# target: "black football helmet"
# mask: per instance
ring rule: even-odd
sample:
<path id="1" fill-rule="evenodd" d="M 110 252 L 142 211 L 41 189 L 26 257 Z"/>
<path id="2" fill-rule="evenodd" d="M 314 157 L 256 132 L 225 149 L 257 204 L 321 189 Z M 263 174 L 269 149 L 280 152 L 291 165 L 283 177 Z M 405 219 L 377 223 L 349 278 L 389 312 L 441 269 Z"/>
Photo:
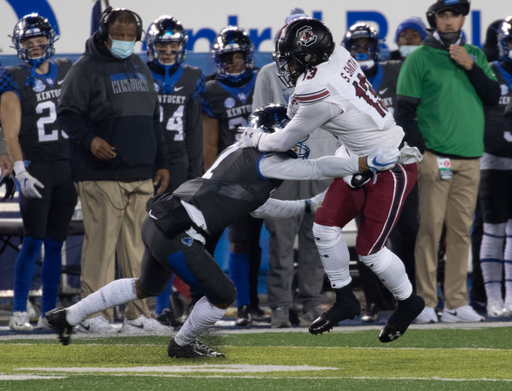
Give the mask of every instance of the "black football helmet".
<path id="1" fill-rule="evenodd" d="M 58 39 L 55 32 L 48 20 L 37 13 L 32 13 L 21 18 L 15 26 L 11 37 L 14 47 L 17 51 L 18 58 L 22 61 L 28 61 L 35 62 L 36 66 L 41 64 L 55 54 L 54 44 Z M 21 44 L 22 41 L 29 38 L 37 37 L 39 36 L 46 36 L 49 40 L 48 45 L 41 45 L 43 50 L 43 56 L 36 59 L 30 58 L 30 48 L 24 48 Z"/>
<path id="2" fill-rule="evenodd" d="M 498 30 L 497 39 L 498 39 L 499 57 L 500 60 L 505 61 L 512 62 L 512 58 L 511 54 L 512 50 L 510 49 L 508 44 L 512 41 L 512 15 L 511 15 L 504 19 L 500 26 Z"/>
<path id="3" fill-rule="evenodd" d="M 470 0 L 438 0 L 429 7 L 426 14 L 430 27 L 436 28 L 436 23 L 435 14 L 442 12 L 446 10 L 452 10 L 465 16 L 469 14 L 471 2 Z"/>
<path id="4" fill-rule="evenodd" d="M 249 118 L 250 127 L 262 129 L 266 133 L 274 133 L 283 129 L 290 121 L 287 115 L 287 106 L 279 104 L 268 104 L 270 105 L 263 106 L 254 111 Z M 303 143 L 310 137 L 308 136 L 297 143 L 294 149 L 287 152 L 290 156 L 296 158 L 307 159 L 310 153 L 310 148 Z"/>
<path id="5" fill-rule="evenodd" d="M 323 62 L 327 61 L 334 50 L 335 45 L 331 31 L 324 23 L 317 19 L 301 17 L 293 20 L 284 26 L 279 33 L 275 45 L 275 50 L 273 53 L 273 58 L 277 65 L 278 69 L 278 75 L 281 80 L 288 88 L 294 87 L 299 76 L 308 69 Z"/>
<path id="6" fill-rule="evenodd" d="M 229 26 L 222 29 L 215 39 L 212 46 L 212 56 L 216 64 L 217 79 L 226 79 L 232 82 L 237 82 L 250 75 L 254 68 L 254 46 L 246 33 L 236 26 Z M 245 59 L 245 68 L 240 74 L 231 74 L 227 72 L 222 61 L 221 56 L 227 53 L 233 53 L 236 52 L 240 52 L 244 53 Z"/>
<path id="7" fill-rule="evenodd" d="M 181 46 L 176 54 L 176 61 L 172 66 L 177 67 L 185 61 L 186 55 L 186 46 L 188 41 L 188 37 L 183 27 L 179 21 L 173 17 L 164 15 L 155 20 L 149 27 L 145 38 L 147 45 L 147 54 L 150 61 L 158 61 L 158 53 L 155 48 L 155 43 L 176 42 Z"/>
<path id="8" fill-rule="evenodd" d="M 343 46 L 350 52 L 354 43 L 351 41 L 361 38 L 365 38 L 369 39 L 372 43 L 372 47 L 368 49 L 368 53 L 366 54 L 366 58 L 363 58 L 364 53 L 357 53 L 355 59 L 358 61 L 363 61 L 372 59 L 369 55 L 373 52 L 373 59 L 377 64 L 381 59 L 381 51 L 382 41 L 379 37 L 377 30 L 373 27 L 363 23 L 357 23 L 350 27 L 344 36 L 342 43 Z"/>

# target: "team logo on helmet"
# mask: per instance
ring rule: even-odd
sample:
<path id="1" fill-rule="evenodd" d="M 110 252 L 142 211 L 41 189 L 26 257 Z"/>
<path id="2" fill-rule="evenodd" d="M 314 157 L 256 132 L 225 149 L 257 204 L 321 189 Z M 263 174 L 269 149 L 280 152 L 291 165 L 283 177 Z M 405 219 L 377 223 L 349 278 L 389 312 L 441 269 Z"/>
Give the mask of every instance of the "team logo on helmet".
<path id="1" fill-rule="evenodd" d="M 312 27 L 306 25 L 301 28 L 297 30 L 296 36 L 299 37 L 298 45 L 308 47 L 315 43 L 317 40 L 317 35 L 315 35 L 312 31 Z"/>

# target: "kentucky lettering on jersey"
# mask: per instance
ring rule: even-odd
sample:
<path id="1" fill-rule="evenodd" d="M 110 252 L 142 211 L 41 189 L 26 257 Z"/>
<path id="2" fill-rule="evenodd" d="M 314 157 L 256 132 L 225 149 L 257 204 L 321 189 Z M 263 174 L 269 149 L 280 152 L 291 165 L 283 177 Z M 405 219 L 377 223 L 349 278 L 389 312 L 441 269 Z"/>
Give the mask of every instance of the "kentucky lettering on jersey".
<path id="1" fill-rule="evenodd" d="M 163 104 L 164 103 L 180 104 L 184 104 L 186 100 L 187 96 L 167 95 L 160 95 L 159 93 L 158 97 L 159 103 Z"/>
<path id="2" fill-rule="evenodd" d="M 50 99 L 57 98 L 60 96 L 61 90 L 62 89 L 58 89 L 56 90 L 52 90 L 39 93 L 36 94 L 38 102 L 43 101 Z"/>
<path id="3" fill-rule="evenodd" d="M 14 90 L 20 100 L 22 113 L 19 140 L 24 159 L 32 161 L 52 161 L 69 159 L 69 145 L 68 136 L 61 128 L 57 120 L 57 106 L 61 91 L 61 85 L 72 64 L 69 59 L 55 59 L 49 61 L 49 73 L 44 75 L 36 73 L 34 84 L 29 86 L 25 85 L 32 70 L 25 65 L 21 65 L 4 68 L 8 72 L 16 88 L 0 90 L 0 93 L 5 91 Z"/>
<path id="4" fill-rule="evenodd" d="M 251 114 L 252 112 L 252 105 L 242 105 L 244 106 L 237 107 L 233 109 L 228 109 L 227 112 L 228 117 L 230 118 L 243 115 Z"/>

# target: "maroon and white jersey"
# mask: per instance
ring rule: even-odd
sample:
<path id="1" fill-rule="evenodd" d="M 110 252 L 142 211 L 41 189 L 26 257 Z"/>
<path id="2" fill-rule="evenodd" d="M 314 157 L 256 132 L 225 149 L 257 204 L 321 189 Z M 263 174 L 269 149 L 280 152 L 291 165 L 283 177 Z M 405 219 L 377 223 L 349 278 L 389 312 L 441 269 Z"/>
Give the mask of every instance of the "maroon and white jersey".
<path id="1" fill-rule="evenodd" d="M 286 151 L 297 142 L 319 127 L 330 132 L 339 139 L 342 144 L 356 156 L 364 156 L 378 148 L 396 148 L 400 145 L 404 135 L 402 128 L 397 126 L 392 115 L 387 109 L 384 103 L 375 92 L 357 63 L 343 47 L 337 46 L 328 61 L 310 69 L 299 77 L 294 93 L 291 97 L 288 108 L 288 116 L 292 119 L 283 131 L 272 134 L 263 134 L 259 140 L 258 147 L 260 151 Z"/>

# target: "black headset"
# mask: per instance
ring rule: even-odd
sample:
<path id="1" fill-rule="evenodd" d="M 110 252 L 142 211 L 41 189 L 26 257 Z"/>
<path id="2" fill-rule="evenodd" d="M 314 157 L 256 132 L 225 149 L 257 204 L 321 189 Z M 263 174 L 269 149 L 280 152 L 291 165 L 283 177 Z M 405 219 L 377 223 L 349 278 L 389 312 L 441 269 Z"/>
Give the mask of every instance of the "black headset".
<path id="1" fill-rule="evenodd" d="M 114 9 L 110 6 L 103 11 L 100 16 L 99 23 L 98 34 L 99 32 L 99 39 L 104 42 L 108 41 L 109 30 L 108 21 L 112 14 L 119 11 L 125 11 L 131 13 L 135 17 L 136 21 L 136 41 L 141 41 L 142 37 L 143 24 L 142 20 L 138 14 L 130 10 L 122 8 L 118 8 Z"/>

